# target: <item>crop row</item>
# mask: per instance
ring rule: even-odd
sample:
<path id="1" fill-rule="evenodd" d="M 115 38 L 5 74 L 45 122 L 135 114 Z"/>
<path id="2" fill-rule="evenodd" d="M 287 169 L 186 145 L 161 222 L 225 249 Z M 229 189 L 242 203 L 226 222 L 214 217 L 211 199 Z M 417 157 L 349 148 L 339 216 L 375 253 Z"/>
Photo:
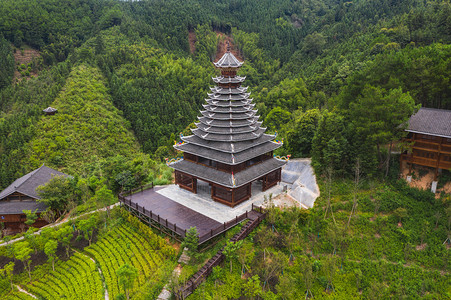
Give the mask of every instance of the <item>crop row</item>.
<path id="1" fill-rule="evenodd" d="M 34 298 L 22 292 L 16 291 L 9 295 L 8 295 L 7 299 L 10 300 L 34 300 Z"/>
<path id="2" fill-rule="evenodd" d="M 27 286 L 31 293 L 47 299 L 57 299 L 63 297 L 67 299 L 101 299 L 103 296 L 103 289 L 99 274 L 93 261 L 88 257 L 80 253 L 76 253 L 67 261 L 59 263 L 56 267 L 55 271 L 51 271 L 49 275 L 36 282 L 31 285 Z"/>
<path id="3" fill-rule="evenodd" d="M 95 244 L 85 249 L 86 252 L 93 256 L 100 266 L 106 281 L 110 297 L 115 298 L 122 290 L 118 283 L 118 279 L 116 273 L 117 269 L 122 265 L 126 263 L 135 267 L 138 271 L 138 276 L 135 285 L 136 288 L 143 285 L 146 281 L 157 273 L 156 271 L 162 263 L 161 257 L 154 249 L 147 240 L 135 232 L 125 224 L 110 232 Z"/>

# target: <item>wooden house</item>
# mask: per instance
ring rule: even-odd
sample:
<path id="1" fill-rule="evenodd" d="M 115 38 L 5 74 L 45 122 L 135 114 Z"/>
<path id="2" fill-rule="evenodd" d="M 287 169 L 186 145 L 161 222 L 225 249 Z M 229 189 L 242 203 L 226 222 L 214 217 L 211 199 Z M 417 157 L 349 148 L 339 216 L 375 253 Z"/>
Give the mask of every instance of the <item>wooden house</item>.
<path id="1" fill-rule="evenodd" d="M 25 210 L 37 211 L 38 215 L 47 209 L 45 204 L 36 201 L 40 199 L 37 193 L 36 188 L 49 182 L 53 176 L 69 176 L 65 174 L 50 168 L 44 165 L 41 166 L 41 167 L 21 177 L 15 181 L 0 193 L 0 220 L 4 225 L 7 234 L 18 232 L 25 229 L 26 215 L 22 212 Z M 47 224 L 46 221 L 39 217 L 33 225 L 35 227 L 41 227 Z"/>
<path id="2" fill-rule="evenodd" d="M 401 163 L 406 161 L 409 165 L 409 174 L 413 164 L 435 168 L 435 181 L 437 178 L 439 169 L 444 169 L 451 170 L 451 110 L 436 109 L 430 108 L 421 108 L 416 114 L 412 115 L 408 123 L 408 129 L 407 127 L 408 137 L 404 140 L 411 144 L 410 149 L 401 155 Z"/>
<path id="3" fill-rule="evenodd" d="M 282 142 L 274 142 L 275 135 L 264 134 L 267 128 L 263 128 L 246 87 L 242 87 L 245 77 L 238 76 L 237 72 L 243 63 L 238 60 L 229 50 L 214 65 L 221 70 L 221 76 L 212 79 L 218 85 L 213 87 L 207 98 L 195 129 L 192 129 L 193 136 L 181 136 L 181 141 L 174 146 L 177 150 L 184 152 L 183 158 L 169 164 L 175 171 L 175 182 L 182 188 L 197 194 L 197 180 L 202 180 L 209 184 L 212 199 L 219 202 L 232 207 L 250 198 L 252 193 L 251 188 L 254 181 L 259 180 L 262 184 L 263 191 L 277 184 L 281 179 L 281 168 L 287 162 L 273 157 L 273 151 L 282 146 Z"/>

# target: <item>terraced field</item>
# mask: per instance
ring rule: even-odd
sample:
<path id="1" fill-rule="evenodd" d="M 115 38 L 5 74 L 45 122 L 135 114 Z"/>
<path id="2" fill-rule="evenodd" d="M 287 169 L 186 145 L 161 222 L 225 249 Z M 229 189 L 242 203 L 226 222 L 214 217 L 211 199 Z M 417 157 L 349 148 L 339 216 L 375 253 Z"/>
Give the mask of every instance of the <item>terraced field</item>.
<path id="1" fill-rule="evenodd" d="M 133 266 L 138 269 L 138 276 L 132 291 L 143 285 L 148 280 L 158 273 L 157 270 L 163 265 L 163 259 L 159 251 L 156 250 L 159 244 L 159 240 L 155 240 L 155 243 L 150 243 L 141 235 L 128 226 L 124 225 L 110 232 L 94 245 L 85 249 L 86 253 L 92 256 L 99 264 L 105 278 L 110 298 L 114 299 L 119 294 L 124 291 L 118 284 L 118 279 L 115 271 L 122 265 L 126 263 Z"/>
<path id="2" fill-rule="evenodd" d="M 57 260 L 54 272 L 48 262 L 32 271 L 33 282 L 29 283 L 20 283 L 20 287 L 40 299 L 71 299 L 96 300 L 105 298 L 104 286 L 106 286 L 110 299 L 115 299 L 117 295 L 124 292 L 123 288 L 119 286 L 116 272 L 119 267 L 126 263 L 135 267 L 138 271 L 138 275 L 130 292 L 132 296 L 137 292 L 151 280 L 155 282 L 162 282 L 163 278 L 158 277 L 163 273 L 164 262 L 174 254 L 173 249 L 165 244 L 164 240 L 151 232 L 144 234 L 126 222 L 111 230 L 100 238 L 96 243 L 86 248 L 81 252 L 75 252 L 67 261 Z M 0 296 L 1 299 L 10 299 L 14 300 L 21 299 L 26 300 L 34 298 L 17 290 Z M 102 281 L 99 271 L 99 266 L 104 277 L 105 285 Z"/>

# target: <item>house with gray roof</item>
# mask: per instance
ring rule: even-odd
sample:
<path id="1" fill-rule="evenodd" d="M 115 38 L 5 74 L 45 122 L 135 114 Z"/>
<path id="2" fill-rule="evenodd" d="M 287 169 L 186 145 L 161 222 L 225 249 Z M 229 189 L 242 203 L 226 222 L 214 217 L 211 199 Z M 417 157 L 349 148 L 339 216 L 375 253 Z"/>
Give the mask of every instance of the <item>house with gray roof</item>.
<path id="1" fill-rule="evenodd" d="M 63 176 L 67 177 L 68 175 L 43 165 L 41 167 L 21 177 L 16 180 L 4 190 L 0 192 L 0 220 L 11 233 L 19 231 L 25 228 L 26 215 L 22 211 L 27 210 L 35 211 L 39 214 L 46 210 L 46 205 L 37 201 L 40 198 L 36 190 L 39 186 L 44 185 L 50 181 L 55 176 Z M 38 218 L 33 226 L 36 227 L 42 227 L 48 223 L 40 218 Z"/>
<path id="2" fill-rule="evenodd" d="M 404 140 L 410 143 L 409 150 L 401 155 L 401 163 L 406 162 L 409 166 L 409 174 L 413 165 L 417 165 L 435 168 L 435 181 L 440 169 L 444 169 L 451 170 L 451 110 L 428 108 L 421 108 L 418 112 L 410 117 L 407 128 L 408 138 Z"/>

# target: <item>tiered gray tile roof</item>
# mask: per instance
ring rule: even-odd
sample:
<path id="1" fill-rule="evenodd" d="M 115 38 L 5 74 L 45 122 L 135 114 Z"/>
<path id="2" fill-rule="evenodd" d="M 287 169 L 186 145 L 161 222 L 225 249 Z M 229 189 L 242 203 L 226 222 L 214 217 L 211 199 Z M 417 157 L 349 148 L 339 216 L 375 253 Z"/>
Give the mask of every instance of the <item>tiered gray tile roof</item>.
<path id="1" fill-rule="evenodd" d="M 221 76 L 212 79 L 220 85 L 211 88 L 212 93 L 208 94 L 207 104 L 202 106 L 206 109 L 202 111 L 196 129 L 192 129 L 193 135 L 182 137 L 183 144 L 174 145 L 176 149 L 215 161 L 231 165 L 239 164 L 279 148 L 281 144 L 273 142 L 275 136 L 264 133 L 267 128 L 263 128 L 258 116 L 246 87 L 238 86 L 246 78 L 241 76 L 228 77 Z M 228 187 L 232 187 L 231 174 L 191 162 L 182 160 L 169 165 L 179 171 Z M 273 158 L 263 161 L 235 174 L 235 185 L 238 186 L 246 184 L 279 168 L 286 163 Z M 232 53 L 228 52 L 215 64 L 218 68 L 234 69 L 241 67 L 242 63 L 238 61 Z M 234 83 L 230 88 L 228 83 Z"/>
<path id="2" fill-rule="evenodd" d="M 420 108 L 416 114 L 412 115 L 408 123 L 408 127 L 406 131 L 417 133 L 421 133 L 423 134 L 451 138 L 451 110 L 447 110 L 430 108 Z"/>

